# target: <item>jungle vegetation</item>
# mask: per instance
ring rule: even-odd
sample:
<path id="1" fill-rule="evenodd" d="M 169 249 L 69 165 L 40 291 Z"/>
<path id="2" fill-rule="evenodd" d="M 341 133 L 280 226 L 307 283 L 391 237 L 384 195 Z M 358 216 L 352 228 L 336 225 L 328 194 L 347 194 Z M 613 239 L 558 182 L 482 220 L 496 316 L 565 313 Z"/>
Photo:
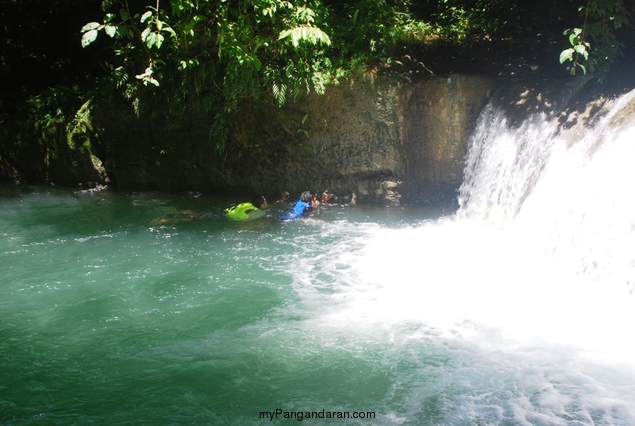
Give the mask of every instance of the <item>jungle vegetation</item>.
<path id="1" fill-rule="evenodd" d="M 328 84 L 337 84 L 342 77 L 414 66 L 428 74 L 441 74 L 453 71 L 498 72 L 513 62 L 530 62 L 539 56 L 563 73 L 589 73 L 601 80 L 613 62 L 633 46 L 633 0 L 378 0 L 0 0 L 0 81 L 0 136 L 21 123 L 34 123 L 42 133 L 54 123 L 76 124 L 78 111 L 85 111 L 94 99 L 121 99 L 141 118 L 160 110 L 167 114 L 179 114 L 192 107 L 216 117 L 209 133 L 219 151 L 223 151 L 228 130 L 227 117 L 245 100 L 272 96 L 279 105 L 304 93 L 322 93 Z M 8 158 L 3 137 L 0 157 Z"/>

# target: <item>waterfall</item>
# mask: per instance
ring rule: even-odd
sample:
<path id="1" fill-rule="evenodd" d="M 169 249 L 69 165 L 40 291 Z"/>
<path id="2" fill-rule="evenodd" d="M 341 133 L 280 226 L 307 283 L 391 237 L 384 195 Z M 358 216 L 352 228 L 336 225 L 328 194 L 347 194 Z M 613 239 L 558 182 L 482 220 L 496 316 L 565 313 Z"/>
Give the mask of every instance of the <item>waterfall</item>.
<path id="1" fill-rule="evenodd" d="M 635 114 L 633 110 L 635 94 L 634 90 L 611 103 L 594 125 L 565 129 L 557 118 L 543 113 L 530 114 L 522 123 L 512 125 L 502 109 L 488 105 L 483 112 L 470 142 L 464 181 L 460 189 L 458 218 L 478 218 L 491 225 L 506 228 L 515 238 L 542 251 L 577 276 L 604 285 L 615 285 L 632 293 L 635 287 L 635 201 L 631 196 L 635 173 Z"/>
<path id="2" fill-rule="evenodd" d="M 582 125 L 593 121 L 579 116 L 578 125 L 564 127 L 561 113 L 538 112 L 513 118 L 493 103 L 484 108 L 471 139 L 466 161 L 465 177 L 459 193 L 460 208 L 456 214 L 410 228 L 377 232 L 370 237 L 359 266 L 364 298 L 357 297 L 347 321 L 382 322 L 427 324 L 434 332 L 457 336 L 487 350 L 495 347 L 506 352 L 511 341 L 523 348 L 546 345 L 579 347 L 588 357 L 608 362 L 632 362 L 635 348 L 629 336 L 635 319 L 635 202 L 631 196 L 631 182 L 635 182 L 635 138 L 634 91 L 608 104 L 593 125 Z"/>
<path id="3" fill-rule="evenodd" d="M 510 126 L 503 110 L 488 104 L 481 115 L 476 130 L 470 141 L 470 148 L 466 161 L 465 176 L 459 195 L 460 217 L 480 216 L 493 224 L 503 222 L 508 218 L 513 218 L 519 212 L 523 202 L 535 185 L 548 158 L 554 141 L 555 130 L 544 114 L 532 114 L 517 128 Z"/>

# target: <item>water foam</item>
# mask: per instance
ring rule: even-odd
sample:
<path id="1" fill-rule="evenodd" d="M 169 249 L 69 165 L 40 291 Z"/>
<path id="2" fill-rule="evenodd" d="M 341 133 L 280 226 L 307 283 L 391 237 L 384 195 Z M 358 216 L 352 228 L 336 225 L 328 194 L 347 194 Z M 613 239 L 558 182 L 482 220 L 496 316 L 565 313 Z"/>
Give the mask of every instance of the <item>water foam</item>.
<path id="1" fill-rule="evenodd" d="M 395 387 L 409 389 L 407 418 L 416 420 L 427 400 L 434 399 L 442 422 L 454 425 L 511 421 L 515 424 L 635 424 L 635 345 L 630 337 L 635 319 L 635 299 L 632 295 L 635 272 L 635 204 L 628 196 L 633 176 L 635 126 L 613 126 L 611 113 L 575 145 L 567 146 L 544 116 L 532 116 L 519 128 L 508 127 L 502 113 L 491 108 L 480 122 L 485 133 L 475 135 L 457 215 L 395 230 L 369 224 L 357 225 L 339 224 L 334 231 L 347 235 L 316 254 L 304 257 L 294 265 L 295 285 L 304 313 L 303 329 L 325 344 L 357 348 L 388 345 L 397 349 L 388 356 L 391 363 L 411 365 L 408 373 L 396 374 Z M 432 353 L 445 359 L 426 377 L 427 361 L 410 358 L 410 351 Z M 633 98 L 632 94 L 614 107 L 618 111 Z"/>

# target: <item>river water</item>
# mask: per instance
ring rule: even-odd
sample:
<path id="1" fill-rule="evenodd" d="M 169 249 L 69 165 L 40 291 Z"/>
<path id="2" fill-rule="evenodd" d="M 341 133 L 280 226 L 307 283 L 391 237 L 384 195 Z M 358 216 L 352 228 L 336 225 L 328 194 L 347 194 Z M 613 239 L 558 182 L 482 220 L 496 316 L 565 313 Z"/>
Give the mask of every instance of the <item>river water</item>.
<path id="1" fill-rule="evenodd" d="M 635 425 L 635 294 L 635 203 L 631 197 L 635 171 L 635 127 L 605 120 L 574 145 L 559 140 L 552 124 L 542 115 L 530 116 L 520 128 L 509 126 L 501 112 L 488 106 L 473 139 L 457 213 L 412 207 L 383 208 L 346 205 L 326 205 L 310 218 L 281 222 L 273 209 L 265 220 L 234 224 L 222 217 L 222 209 L 235 200 L 194 193 L 176 195 L 114 191 L 77 191 L 54 188 L 0 187 L 0 424 L 7 425 L 222 425 L 294 424 L 331 425 Z"/>

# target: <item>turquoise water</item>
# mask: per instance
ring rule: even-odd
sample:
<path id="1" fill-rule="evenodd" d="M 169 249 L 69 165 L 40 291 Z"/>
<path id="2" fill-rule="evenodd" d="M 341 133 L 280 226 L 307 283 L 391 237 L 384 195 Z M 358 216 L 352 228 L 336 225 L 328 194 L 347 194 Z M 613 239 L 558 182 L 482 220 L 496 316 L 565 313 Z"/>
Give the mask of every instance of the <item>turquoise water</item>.
<path id="1" fill-rule="evenodd" d="M 294 287 L 296 259 L 316 259 L 334 250 L 356 249 L 354 239 L 364 235 L 364 224 L 380 222 L 392 227 L 418 221 L 427 214 L 420 210 L 364 208 L 336 206 L 324 208 L 313 218 L 291 222 L 230 223 L 220 213 L 231 201 L 190 194 L 173 196 L 154 193 L 74 192 L 69 190 L 4 188 L 1 199 L 0 286 L 0 414 L 1 424 L 260 424 L 259 411 L 280 409 L 376 411 L 392 381 L 386 358 L 393 349 L 384 342 L 372 342 L 364 348 L 343 336 L 306 333 L 307 314 Z M 183 211 L 204 213 L 200 220 L 149 226 L 155 218 L 187 218 Z M 315 274 L 322 291 L 329 292 L 329 284 L 339 279 L 330 270 Z M 426 364 L 443 362 L 442 357 L 431 355 Z M 335 269 L 346 275 L 346 264 Z"/>
<path id="2" fill-rule="evenodd" d="M 496 238 L 496 233 L 423 208 L 387 208 L 329 205 L 310 218 L 280 223 L 271 210 L 269 219 L 251 223 L 228 223 L 220 213 L 232 200 L 194 194 L 133 193 L 112 191 L 82 192 L 61 189 L 2 187 L 0 218 L 3 238 L 0 242 L 0 423 L 8 425 L 54 424 L 65 425 L 113 424 L 228 425 L 290 424 L 402 425 L 543 424 L 633 424 L 635 417 L 631 403 L 635 394 L 635 373 L 625 362 L 586 357 L 584 349 L 543 339 L 512 325 L 520 312 L 535 316 L 536 306 L 528 297 L 529 309 L 499 285 L 509 282 L 507 273 L 492 273 L 492 257 L 479 255 L 481 237 Z M 523 256 L 506 248 L 497 251 L 506 264 L 525 263 Z M 179 222 L 196 213 L 202 214 L 195 221 Z M 274 420 L 262 416 L 261 412 L 274 412 Z"/>

